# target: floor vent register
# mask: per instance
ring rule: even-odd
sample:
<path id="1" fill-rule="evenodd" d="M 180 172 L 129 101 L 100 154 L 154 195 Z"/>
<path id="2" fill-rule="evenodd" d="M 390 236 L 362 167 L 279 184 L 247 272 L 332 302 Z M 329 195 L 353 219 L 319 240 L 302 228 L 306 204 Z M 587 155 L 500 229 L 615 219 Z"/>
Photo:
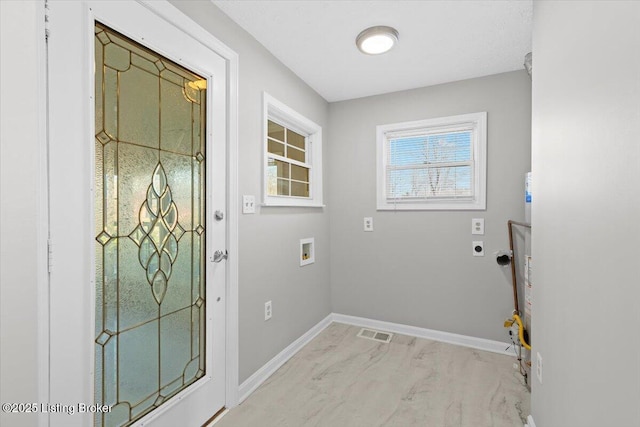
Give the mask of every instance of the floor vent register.
<path id="1" fill-rule="evenodd" d="M 364 328 L 362 328 L 357 336 L 363 338 L 372 340 L 384 343 L 389 343 L 393 337 L 392 333 L 385 332 Z"/>

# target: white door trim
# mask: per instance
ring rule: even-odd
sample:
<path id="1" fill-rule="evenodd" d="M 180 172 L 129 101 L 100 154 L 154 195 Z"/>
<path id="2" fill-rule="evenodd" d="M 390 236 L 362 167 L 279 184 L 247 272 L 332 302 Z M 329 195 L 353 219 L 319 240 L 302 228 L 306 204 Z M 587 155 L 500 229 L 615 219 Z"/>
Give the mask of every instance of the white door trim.
<path id="1" fill-rule="evenodd" d="M 37 277 L 37 292 L 38 296 L 37 305 L 38 314 L 37 327 L 37 353 L 38 403 L 50 402 L 49 393 L 49 341 L 50 337 L 49 324 L 49 304 L 50 300 L 49 261 L 49 158 L 48 153 L 49 145 L 48 122 L 49 118 L 48 107 L 48 92 L 46 30 L 45 18 L 47 11 L 44 1 L 37 3 L 36 8 L 37 51 L 38 59 L 38 78 L 37 83 L 40 102 L 38 104 L 38 131 L 40 135 L 39 141 L 38 160 L 39 164 L 37 197 L 39 203 L 37 227 L 37 255 L 36 259 Z M 48 426 L 48 415 L 39 411 L 38 416 L 38 426 Z"/>
<path id="2" fill-rule="evenodd" d="M 224 59 L 227 64 L 227 94 L 228 98 L 227 117 L 227 233 L 229 257 L 227 261 L 227 274 L 226 293 L 227 297 L 226 316 L 226 408 L 236 407 L 238 403 L 238 294 L 238 174 L 237 166 L 238 160 L 238 54 L 175 7 L 166 1 L 148 0 L 137 0 L 153 12 L 210 48 Z"/>
<path id="3" fill-rule="evenodd" d="M 225 61 L 227 73 L 226 91 L 227 95 L 226 117 L 227 123 L 226 147 L 227 185 L 227 249 L 230 255 L 227 261 L 226 294 L 225 407 L 230 408 L 238 405 L 238 206 L 237 173 L 238 97 L 238 55 L 232 50 L 177 9 L 166 0 L 135 0 L 155 14 L 209 48 Z M 39 278 L 39 312 L 38 325 L 39 347 L 38 352 L 39 398 L 45 403 L 50 401 L 51 376 L 50 371 L 50 283 L 48 269 L 48 237 L 52 229 L 48 220 L 51 212 L 47 202 L 50 193 L 48 172 L 43 172 L 43 176 L 40 180 L 42 206 L 40 210 L 39 233 L 39 260 L 37 265 Z M 38 124 L 42 134 L 46 136 L 46 150 L 41 151 L 41 163 L 46 166 L 49 161 L 48 155 L 49 139 L 47 122 L 48 118 L 48 105 L 43 101 L 40 113 L 43 122 Z M 46 47 L 43 39 L 39 52 L 43 60 L 40 70 L 43 95 L 47 95 L 49 90 L 47 86 Z M 43 1 L 39 13 L 41 22 L 37 28 L 44 38 L 44 21 L 45 7 Z M 50 417 L 40 414 L 38 426 L 48 426 Z"/>
<path id="4" fill-rule="evenodd" d="M 227 67 L 227 174 L 227 236 L 229 256 L 227 260 L 226 296 L 226 408 L 232 408 L 238 404 L 238 301 L 238 173 L 237 169 L 238 153 L 238 54 L 167 1 L 151 0 L 137 0 L 157 15 L 210 48 L 225 60 Z"/>

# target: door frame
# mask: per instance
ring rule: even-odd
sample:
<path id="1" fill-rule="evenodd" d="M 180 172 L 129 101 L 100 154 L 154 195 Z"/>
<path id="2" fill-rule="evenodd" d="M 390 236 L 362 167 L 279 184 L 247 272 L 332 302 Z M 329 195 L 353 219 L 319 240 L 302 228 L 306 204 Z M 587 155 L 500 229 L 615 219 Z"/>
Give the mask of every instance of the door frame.
<path id="1" fill-rule="evenodd" d="M 226 239 L 229 256 L 226 263 L 225 293 L 226 297 L 225 306 L 225 408 L 232 408 L 238 404 L 238 239 L 238 174 L 237 170 L 238 158 L 237 142 L 238 134 L 238 54 L 175 7 L 165 0 L 134 0 L 151 12 L 204 45 L 214 52 L 224 60 L 226 71 L 226 134 L 225 138 L 226 152 Z M 47 230 L 40 242 L 39 251 L 40 257 L 46 256 L 50 259 L 38 263 L 39 277 L 39 304 L 38 334 L 41 339 L 38 352 L 39 378 L 39 399 L 41 403 L 51 403 L 51 390 L 52 380 L 50 344 L 51 336 L 51 316 L 50 305 L 52 296 L 50 270 L 55 268 L 55 242 L 50 242 L 51 230 L 51 209 L 49 205 L 39 214 L 43 219 L 40 223 L 40 228 Z M 41 160 L 46 160 L 47 170 L 46 175 L 42 180 L 41 200 L 48 200 L 51 196 L 49 160 L 50 160 L 50 117 L 48 96 L 50 89 L 46 83 L 41 112 L 43 118 L 40 128 L 46 136 L 46 149 L 40 154 Z M 55 16 L 49 16 L 46 0 L 42 0 L 41 10 L 48 20 L 54 22 L 51 30 L 55 37 Z M 48 414 L 40 413 L 38 419 L 39 426 L 49 426 L 50 422 Z M 88 3 L 83 1 L 83 20 L 90 17 Z M 39 71 L 44 74 L 41 82 L 48 81 L 46 64 Z M 43 41 L 41 52 L 44 65 L 47 52 L 46 46 Z M 86 71 L 90 70 L 93 58 L 89 58 L 90 64 L 85 61 Z M 48 26 L 43 18 L 41 26 L 48 31 Z M 81 120 L 90 120 L 87 114 Z M 85 379 L 88 383 L 93 379 Z M 84 83 L 85 91 L 88 85 Z"/>
<path id="2" fill-rule="evenodd" d="M 227 270 L 225 287 L 226 295 L 226 355 L 225 359 L 226 379 L 225 401 L 227 409 L 238 405 L 239 352 L 238 335 L 238 273 L 239 269 L 238 234 L 238 79 L 238 54 L 166 0 L 136 0 L 154 13 L 208 47 L 224 59 L 226 63 L 227 73 L 227 103 L 226 110 L 227 124 L 226 146 L 227 196 L 226 204 L 227 210 L 227 241 L 229 256 L 227 260 Z"/>

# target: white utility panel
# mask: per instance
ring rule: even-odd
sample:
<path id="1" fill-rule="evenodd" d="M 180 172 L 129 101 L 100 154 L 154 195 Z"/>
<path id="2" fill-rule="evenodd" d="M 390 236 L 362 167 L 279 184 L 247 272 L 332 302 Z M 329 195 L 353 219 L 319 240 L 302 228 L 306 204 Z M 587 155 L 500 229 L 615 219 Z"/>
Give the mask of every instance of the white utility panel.
<path id="1" fill-rule="evenodd" d="M 364 217 L 364 231 L 367 232 L 372 232 L 373 230 L 373 218 L 371 217 Z"/>
<path id="2" fill-rule="evenodd" d="M 475 235 L 484 235 L 484 218 L 473 218 L 472 221 L 472 234 Z"/>
<path id="3" fill-rule="evenodd" d="M 243 214 L 251 214 L 255 213 L 255 196 L 251 195 L 243 195 L 243 205 L 242 210 Z"/>
<path id="4" fill-rule="evenodd" d="M 315 262 L 315 242 L 313 238 L 300 239 L 300 266 L 304 266 Z"/>
<path id="5" fill-rule="evenodd" d="M 485 255 L 484 252 L 484 245 L 483 241 L 474 241 L 473 240 L 472 245 L 473 256 L 482 257 Z"/>

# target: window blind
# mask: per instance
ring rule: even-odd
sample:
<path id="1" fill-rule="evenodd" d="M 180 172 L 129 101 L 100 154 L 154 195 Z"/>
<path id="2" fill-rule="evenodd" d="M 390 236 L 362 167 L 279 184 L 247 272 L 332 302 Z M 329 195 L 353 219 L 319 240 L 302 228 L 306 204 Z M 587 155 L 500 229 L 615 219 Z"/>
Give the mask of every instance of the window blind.
<path id="1" fill-rule="evenodd" d="M 386 151 L 386 189 L 387 199 L 394 200 L 437 199 L 469 198 L 473 196 L 473 129 L 439 132 L 413 132 L 407 136 L 396 136 L 392 135 L 387 138 Z"/>

